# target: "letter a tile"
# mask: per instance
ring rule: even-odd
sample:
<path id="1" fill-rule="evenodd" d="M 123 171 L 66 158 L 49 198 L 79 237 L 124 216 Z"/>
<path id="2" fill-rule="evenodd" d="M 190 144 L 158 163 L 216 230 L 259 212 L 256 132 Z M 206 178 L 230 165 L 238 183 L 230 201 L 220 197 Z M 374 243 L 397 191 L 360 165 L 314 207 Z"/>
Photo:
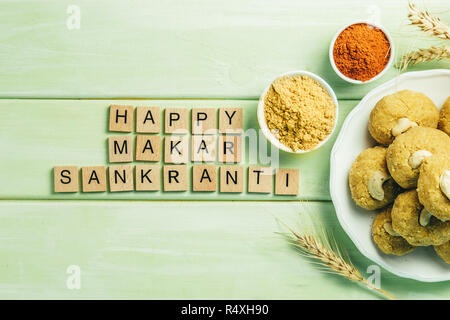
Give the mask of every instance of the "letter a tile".
<path id="1" fill-rule="evenodd" d="M 216 172 L 217 167 L 214 165 L 194 165 L 192 168 L 193 191 L 216 191 L 217 187 L 216 186 Z"/>
<path id="2" fill-rule="evenodd" d="M 104 166 L 93 166 L 89 167 L 82 167 L 82 186 L 83 192 L 103 192 L 107 190 L 106 167 Z"/>
<path id="3" fill-rule="evenodd" d="M 161 135 L 137 135 L 136 140 L 136 161 L 152 161 L 150 162 L 160 161 L 161 147 Z"/>
<path id="4" fill-rule="evenodd" d="M 218 162 L 225 163 L 238 163 L 242 161 L 242 136 L 219 136 L 218 141 Z"/>
<path id="5" fill-rule="evenodd" d="M 214 162 L 216 157 L 216 150 L 215 146 L 216 142 L 216 136 L 210 135 L 193 135 L 191 138 L 191 162 Z"/>

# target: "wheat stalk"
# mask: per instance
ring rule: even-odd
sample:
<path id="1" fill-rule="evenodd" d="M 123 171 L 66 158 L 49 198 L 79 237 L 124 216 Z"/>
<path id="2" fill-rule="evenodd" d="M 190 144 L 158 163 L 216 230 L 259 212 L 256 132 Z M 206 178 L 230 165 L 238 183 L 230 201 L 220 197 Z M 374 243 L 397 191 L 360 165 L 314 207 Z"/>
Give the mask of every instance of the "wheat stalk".
<path id="1" fill-rule="evenodd" d="M 413 3 L 409 2 L 409 12 L 408 17 L 412 25 L 416 25 L 422 30 L 432 35 L 440 38 L 446 40 L 450 40 L 450 27 L 443 22 L 437 17 L 432 15 L 427 11 L 422 11 L 417 8 Z"/>
<path id="2" fill-rule="evenodd" d="M 344 258 L 340 250 L 335 241 L 333 246 L 330 243 L 329 238 L 323 231 L 321 236 L 308 234 L 300 234 L 295 231 L 284 223 L 278 220 L 285 228 L 289 230 L 291 236 L 289 237 L 290 243 L 301 251 L 303 255 L 316 261 L 325 271 L 340 275 L 352 281 L 364 284 L 364 285 L 381 293 L 390 299 L 395 300 L 396 298 L 384 290 L 375 286 L 361 275 L 359 271 L 351 262 L 348 258 Z"/>
<path id="3" fill-rule="evenodd" d="M 428 62 L 434 60 L 438 61 L 444 59 L 450 59 L 450 46 L 443 46 L 439 47 L 434 46 L 425 49 L 421 49 L 414 51 L 412 51 L 402 56 L 401 60 L 398 64 L 398 67 L 402 70 L 406 69 L 409 66 L 424 62 Z"/>

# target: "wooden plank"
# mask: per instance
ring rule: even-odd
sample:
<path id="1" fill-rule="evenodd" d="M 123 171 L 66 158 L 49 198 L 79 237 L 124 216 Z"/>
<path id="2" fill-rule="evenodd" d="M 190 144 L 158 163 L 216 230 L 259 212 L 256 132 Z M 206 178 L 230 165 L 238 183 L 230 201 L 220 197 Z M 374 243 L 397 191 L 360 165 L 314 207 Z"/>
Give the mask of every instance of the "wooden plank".
<path id="1" fill-rule="evenodd" d="M 86 0 L 74 1 L 67 0 L 53 1 L 14 0 L 0 2 L 0 71 L 0 97 L 82 97 L 175 97 L 256 98 L 276 75 L 289 71 L 303 69 L 317 73 L 328 81 L 336 91 L 339 98 L 360 98 L 372 88 L 397 75 L 398 71 L 393 69 L 382 79 L 366 86 L 350 86 L 333 73 L 328 60 L 328 47 L 333 36 L 340 27 L 355 20 L 367 19 L 380 20 L 392 33 L 399 52 L 419 45 L 430 46 L 429 38 L 409 32 L 417 29 L 407 27 L 407 1 L 380 0 L 372 3 L 356 0 L 343 0 L 337 5 L 326 0 L 308 1 L 274 0 L 244 0 L 154 1 L 138 0 L 133 2 L 100 0 L 94 2 Z M 449 19 L 448 0 L 433 0 L 426 3 L 428 9 L 438 12 L 444 21 Z M 448 63 L 441 62 L 416 68 L 449 67 Z M 79 30 L 74 19 L 79 8 L 81 17 Z"/>
<path id="2" fill-rule="evenodd" d="M 300 172 L 300 196 L 278 196 L 245 192 L 240 194 L 214 192 L 206 194 L 201 192 L 168 193 L 163 191 L 147 192 L 57 193 L 53 193 L 53 166 L 76 165 L 80 167 L 87 166 L 108 166 L 108 137 L 120 134 L 108 131 L 109 106 L 113 101 L 86 100 L 0 100 L 0 151 L 0 181 L 8 181 L 8 188 L 0 188 L 0 199 L 134 199 L 211 200 L 330 200 L 329 189 L 329 155 L 337 133 L 320 149 L 304 155 L 297 155 L 279 152 L 279 168 L 298 168 Z M 155 105 L 163 107 L 191 108 L 196 107 L 242 107 L 244 111 L 244 128 L 258 128 L 256 117 L 257 101 L 218 100 L 152 101 L 114 101 L 115 104 L 134 105 Z M 269 160 L 250 152 L 246 141 L 243 165 L 271 165 L 262 161 Z M 356 105 L 357 101 L 340 101 L 339 127 L 350 110 Z M 261 139 L 258 144 L 263 151 L 265 139 L 261 134 Z M 247 189 L 245 181 L 244 189 Z"/>
<path id="3" fill-rule="evenodd" d="M 332 230 L 339 244 L 345 249 L 363 274 L 368 277 L 367 268 L 372 263 L 361 256 L 339 226 L 331 203 L 211 202 L 207 205 L 197 202 L 49 201 L 0 201 L 0 236 L 1 242 L 0 299 L 36 298 L 41 299 L 61 298 L 194 299 L 369 299 L 378 297 L 375 293 L 336 276 L 323 273 L 292 249 L 276 232 L 283 231 L 277 223 L 275 216 L 294 227 L 307 226 L 311 218 L 320 219 Z M 400 279 L 382 270 L 382 287 L 400 298 L 450 298 L 450 288 L 447 283 L 427 284 Z M 66 285 L 68 266 L 79 266 L 81 273 L 81 289 L 69 290 Z"/>

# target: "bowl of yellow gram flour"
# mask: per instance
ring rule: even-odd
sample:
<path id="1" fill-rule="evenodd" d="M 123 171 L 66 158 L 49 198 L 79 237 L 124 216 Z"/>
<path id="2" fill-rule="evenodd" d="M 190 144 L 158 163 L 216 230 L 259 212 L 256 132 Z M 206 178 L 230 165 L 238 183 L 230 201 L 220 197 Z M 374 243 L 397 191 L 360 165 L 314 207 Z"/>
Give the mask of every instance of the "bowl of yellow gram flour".
<path id="1" fill-rule="evenodd" d="M 320 77 L 307 71 L 294 71 L 278 76 L 265 90 L 259 100 L 257 115 L 260 127 L 265 137 L 275 146 L 284 151 L 292 153 L 306 153 L 317 149 L 329 139 L 336 127 L 338 114 L 338 102 L 335 94 L 331 87 Z"/>

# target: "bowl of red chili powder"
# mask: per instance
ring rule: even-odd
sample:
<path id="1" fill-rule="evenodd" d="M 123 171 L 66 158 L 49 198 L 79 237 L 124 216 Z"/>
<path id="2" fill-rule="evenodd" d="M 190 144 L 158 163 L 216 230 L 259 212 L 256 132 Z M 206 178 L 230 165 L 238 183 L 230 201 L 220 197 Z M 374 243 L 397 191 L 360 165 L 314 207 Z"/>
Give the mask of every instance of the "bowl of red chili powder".
<path id="1" fill-rule="evenodd" d="M 336 73 L 343 79 L 348 82 L 356 84 L 364 84 L 375 80 L 381 77 L 389 68 L 393 62 L 394 56 L 394 50 L 392 38 L 387 31 L 381 26 L 366 22 L 356 22 L 345 26 L 338 31 L 331 42 L 329 54 L 331 64 Z"/>

